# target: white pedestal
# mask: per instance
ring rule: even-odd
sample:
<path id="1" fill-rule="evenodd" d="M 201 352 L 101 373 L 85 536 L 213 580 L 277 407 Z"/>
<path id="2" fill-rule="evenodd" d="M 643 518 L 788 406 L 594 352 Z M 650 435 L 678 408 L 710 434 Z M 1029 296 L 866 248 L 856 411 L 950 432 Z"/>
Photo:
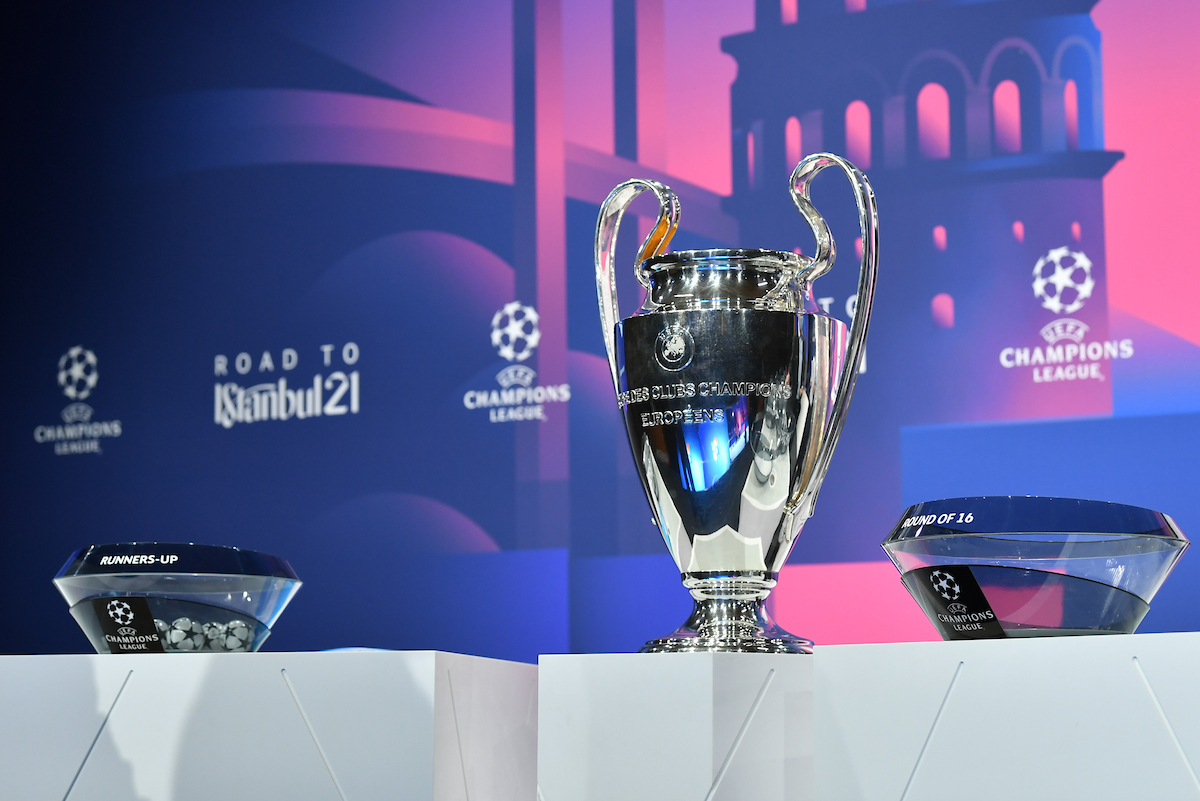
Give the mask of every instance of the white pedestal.
<path id="1" fill-rule="evenodd" d="M 980 801 L 1023 799 L 1200 799 L 1200 633 L 818 647 L 814 658 L 816 794 L 823 801 L 941 801 L 964 798 Z"/>
<path id="2" fill-rule="evenodd" d="M 541 801 L 739 801 L 810 800 L 813 764 L 812 697 L 813 656 L 798 655 L 708 654 L 600 654 L 542 656 L 539 665 L 538 791 Z"/>
<path id="3" fill-rule="evenodd" d="M 449 801 L 530 801 L 535 797 L 537 673 L 535 666 L 436 652 L 363 652 L 86 656 L 0 656 L 0 797 L 24 801 L 108 799 L 155 801 L 266 799 L 401 799 Z"/>

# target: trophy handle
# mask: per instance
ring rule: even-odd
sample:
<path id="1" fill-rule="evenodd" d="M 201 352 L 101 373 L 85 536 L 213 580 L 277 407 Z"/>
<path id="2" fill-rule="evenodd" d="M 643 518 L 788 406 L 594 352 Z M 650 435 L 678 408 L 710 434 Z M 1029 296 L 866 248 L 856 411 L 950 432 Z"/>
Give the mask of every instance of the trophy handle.
<path id="1" fill-rule="evenodd" d="M 851 396 L 855 386 L 869 323 L 875 289 L 878 254 L 878 217 L 875 196 L 868 180 L 860 170 L 847 160 L 829 153 L 817 153 L 800 160 L 791 177 L 789 187 L 791 196 L 797 208 L 809 225 L 816 240 L 817 252 L 807 279 L 811 281 L 824 274 L 830 269 L 836 256 L 836 247 L 826 222 L 811 203 L 809 196 L 811 179 L 824 168 L 836 165 L 841 168 L 852 184 L 858 209 L 863 249 L 855 312 L 852 320 L 844 365 L 840 376 L 827 432 L 814 468 L 814 475 L 821 477 L 825 474 L 842 429 Z M 804 499 L 798 496 L 789 506 L 788 513 L 794 513 Z"/>
<path id="2" fill-rule="evenodd" d="M 631 202 L 646 190 L 653 191 L 660 204 L 660 211 L 657 223 L 639 250 L 635 264 L 635 276 L 646 289 L 650 289 L 649 275 L 642 265 L 643 261 L 664 253 L 678 226 L 680 207 L 677 196 L 666 185 L 650 180 L 632 179 L 617 186 L 601 205 L 597 226 L 594 248 L 598 301 L 605 345 L 614 386 L 620 392 L 615 340 L 615 327 L 620 318 L 614 269 L 616 239 L 622 218 Z"/>

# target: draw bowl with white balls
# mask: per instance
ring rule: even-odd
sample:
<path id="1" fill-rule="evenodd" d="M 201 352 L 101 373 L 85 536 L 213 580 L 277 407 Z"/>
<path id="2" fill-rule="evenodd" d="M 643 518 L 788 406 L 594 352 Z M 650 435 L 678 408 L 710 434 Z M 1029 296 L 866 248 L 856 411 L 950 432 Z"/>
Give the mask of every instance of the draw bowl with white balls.
<path id="1" fill-rule="evenodd" d="M 182 543 L 135 542 L 88 546 L 73 553 L 53 581 L 69 605 L 72 614 L 98 653 L 124 653 L 251 652 L 259 649 L 301 583 L 287 561 L 273 555 L 240 548 Z"/>

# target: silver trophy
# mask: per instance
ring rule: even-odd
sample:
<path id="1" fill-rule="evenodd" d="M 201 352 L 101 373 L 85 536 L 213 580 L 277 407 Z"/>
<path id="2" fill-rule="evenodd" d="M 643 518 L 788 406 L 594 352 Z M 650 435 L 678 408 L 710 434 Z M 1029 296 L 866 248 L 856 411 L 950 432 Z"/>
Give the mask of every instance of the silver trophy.
<path id="1" fill-rule="evenodd" d="M 791 197 L 816 237 L 816 257 L 765 250 L 719 250 L 665 252 L 679 222 L 679 199 L 663 183 L 634 179 L 617 186 L 601 206 L 595 241 L 595 259 L 600 316 L 611 372 L 636 464 L 656 522 L 694 600 L 693 613 L 679 630 L 644 645 L 642 652 L 733 651 L 811 653 L 812 642 L 786 632 L 772 622 L 763 605 L 803 525 L 810 515 L 841 430 L 858 372 L 874 294 L 878 247 L 877 212 L 873 192 L 865 176 L 846 160 L 832 154 L 815 154 L 799 162 L 790 179 Z M 812 282 L 831 268 L 836 250 L 827 225 L 809 200 L 810 181 L 819 171 L 836 164 L 851 179 L 858 207 L 863 246 L 856 310 L 850 327 L 824 313 L 813 297 Z M 637 315 L 619 318 L 613 261 L 621 218 L 632 201 L 648 189 L 661 203 L 657 223 L 639 251 L 634 273 L 648 295 Z"/>

